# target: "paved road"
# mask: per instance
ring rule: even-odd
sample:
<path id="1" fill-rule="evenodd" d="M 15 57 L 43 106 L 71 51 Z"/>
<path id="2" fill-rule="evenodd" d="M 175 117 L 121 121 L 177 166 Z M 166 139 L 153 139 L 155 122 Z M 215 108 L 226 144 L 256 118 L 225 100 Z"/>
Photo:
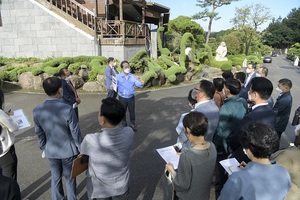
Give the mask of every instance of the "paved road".
<path id="1" fill-rule="evenodd" d="M 187 91 L 194 87 L 194 83 L 190 85 L 182 85 L 160 90 L 139 92 L 136 96 L 137 120 L 138 130 L 135 136 L 135 140 L 133 152 L 131 158 L 131 172 L 132 176 L 131 183 L 130 200 L 150 200 L 152 199 L 159 200 L 163 199 L 163 189 L 161 179 L 165 164 L 154 149 L 174 144 L 176 140 L 175 128 L 181 114 L 189 110 L 186 99 Z M 39 150 L 33 127 L 18 132 L 16 139 L 16 149 L 19 160 L 18 173 L 18 179 L 21 189 L 23 199 L 51 199 L 50 188 L 50 176 L 48 160 L 41 158 L 41 151 Z M 273 83 L 275 88 L 280 78 L 287 77 L 293 81 L 294 85 L 292 91 L 294 97 L 293 112 L 299 105 L 299 94 L 295 92 L 299 90 L 299 76 L 300 70 L 292 65 L 283 57 L 275 57 L 272 64 L 265 64 L 270 70 L 269 77 Z M 105 97 L 105 94 L 81 94 L 82 103 L 79 107 L 80 120 L 80 124 L 83 134 L 97 131 L 99 127 L 97 120 L 97 114 L 100 104 L 101 99 Z M 43 101 L 47 97 L 43 94 L 31 94 L 14 92 L 5 94 L 6 101 L 5 108 L 10 108 L 14 109 L 23 108 L 29 119 L 32 123 L 32 111 L 35 106 Z M 78 199 L 87 199 L 85 184 L 85 175 L 83 174 L 77 178 Z M 282 146 L 286 146 L 293 137 L 293 127 L 289 126 L 282 140 Z M 276 100 L 277 95 L 275 90 L 272 97 Z"/>

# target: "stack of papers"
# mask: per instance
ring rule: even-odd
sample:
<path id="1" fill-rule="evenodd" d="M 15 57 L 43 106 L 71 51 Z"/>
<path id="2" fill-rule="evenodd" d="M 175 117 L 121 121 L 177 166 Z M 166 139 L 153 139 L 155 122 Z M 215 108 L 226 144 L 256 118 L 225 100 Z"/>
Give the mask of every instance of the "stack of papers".
<path id="1" fill-rule="evenodd" d="M 231 158 L 229 159 L 223 160 L 219 162 L 229 175 L 230 175 L 234 172 L 239 171 L 242 169 L 238 166 L 240 166 L 240 164 L 235 158 Z"/>
<path id="2" fill-rule="evenodd" d="M 179 158 L 180 157 L 175 150 L 174 146 L 168 146 L 168 147 L 157 149 L 156 149 L 157 151 L 160 155 L 165 161 L 167 163 L 173 164 L 172 165 L 175 170 L 178 168 Z"/>
<path id="3" fill-rule="evenodd" d="M 19 129 L 23 129 L 29 127 L 30 125 L 30 124 L 27 118 L 22 109 L 18 109 L 18 110 L 13 111 L 13 115 L 10 117 L 18 124 L 19 128 Z"/>

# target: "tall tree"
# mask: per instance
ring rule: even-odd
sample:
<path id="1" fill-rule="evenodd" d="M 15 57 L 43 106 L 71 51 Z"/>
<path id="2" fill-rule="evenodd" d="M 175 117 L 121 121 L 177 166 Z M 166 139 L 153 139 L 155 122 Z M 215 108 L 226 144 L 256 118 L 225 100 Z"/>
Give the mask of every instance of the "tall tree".
<path id="1" fill-rule="evenodd" d="M 274 18 L 267 28 L 263 32 L 262 39 L 263 37 L 263 43 L 267 45 L 271 46 L 274 48 L 279 48 L 281 49 L 290 47 L 293 43 L 293 33 L 292 29 L 287 26 L 283 22 L 282 18 L 281 17 L 276 20 Z"/>
<path id="2" fill-rule="evenodd" d="M 213 20 L 217 20 L 221 18 L 222 17 L 218 17 L 218 12 L 217 14 L 216 9 L 222 6 L 231 4 L 231 3 L 235 1 L 240 1 L 238 0 L 197 0 L 198 3 L 195 5 L 203 8 L 204 8 L 204 10 L 193 15 L 192 18 L 193 19 L 202 19 L 205 21 L 206 21 L 208 17 L 209 21 L 208 26 L 208 31 L 206 37 L 206 44 L 208 44 L 211 31 L 212 24 Z M 209 9 L 206 7 L 212 7 L 212 9 L 210 12 Z"/>
<path id="3" fill-rule="evenodd" d="M 287 27 L 291 28 L 293 40 L 293 43 L 299 42 L 300 40 L 300 33 L 299 35 L 300 29 L 300 6 L 298 9 L 294 8 L 292 10 L 288 15 L 286 19 L 283 20 L 283 22 Z"/>
<path id="4" fill-rule="evenodd" d="M 178 17 L 172 20 L 168 23 L 168 30 L 166 34 L 167 38 L 167 42 L 169 42 L 169 45 L 172 39 L 173 41 L 172 37 L 175 36 L 174 39 L 177 38 L 177 34 L 173 34 L 174 32 L 178 33 L 182 36 L 184 33 L 189 32 L 194 36 L 197 48 L 201 46 L 199 45 L 202 45 L 204 41 L 204 33 L 205 35 L 203 28 L 196 22 L 191 20 L 191 18 L 186 16 L 178 16 Z M 174 45 L 171 44 L 169 47 Z"/>
<path id="5" fill-rule="evenodd" d="M 250 48 L 253 38 L 256 36 L 259 26 L 271 19 L 270 10 L 270 8 L 268 8 L 261 4 L 254 4 L 250 5 L 246 5 L 245 7 L 241 8 L 236 8 L 235 12 L 235 16 L 231 21 L 236 29 L 241 31 L 243 33 L 242 36 L 242 42 L 244 43 L 245 47 L 245 54 L 248 55 L 249 51 L 249 46 Z"/>

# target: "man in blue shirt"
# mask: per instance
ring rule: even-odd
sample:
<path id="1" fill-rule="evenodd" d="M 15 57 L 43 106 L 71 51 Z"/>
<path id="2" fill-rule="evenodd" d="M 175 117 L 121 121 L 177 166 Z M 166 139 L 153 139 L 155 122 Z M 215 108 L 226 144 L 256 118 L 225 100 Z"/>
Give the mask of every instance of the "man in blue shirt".
<path id="1" fill-rule="evenodd" d="M 117 85 L 119 98 L 120 102 L 124 105 L 126 112 L 128 107 L 128 109 L 130 114 L 130 124 L 129 126 L 135 131 L 137 131 L 135 125 L 135 98 L 134 93 L 135 95 L 135 89 L 133 88 L 137 87 L 142 88 L 144 84 L 144 82 L 143 81 L 139 81 L 135 75 L 131 73 L 130 72 L 130 67 L 128 61 L 122 61 L 120 65 L 123 71 L 119 74 L 117 76 Z M 123 126 L 127 126 L 126 118 L 126 114 L 123 120 L 122 119 L 122 124 Z"/>

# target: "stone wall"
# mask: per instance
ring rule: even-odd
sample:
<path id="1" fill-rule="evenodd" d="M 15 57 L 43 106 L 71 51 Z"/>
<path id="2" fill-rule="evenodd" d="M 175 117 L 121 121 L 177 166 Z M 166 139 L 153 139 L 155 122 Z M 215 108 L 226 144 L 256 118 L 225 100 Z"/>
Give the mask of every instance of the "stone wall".
<path id="1" fill-rule="evenodd" d="M 88 55 L 92 56 L 98 54 L 97 49 L 95 46 L 93 36 L 87 34 L 54 13 L 32 0 L 2 0 L 1 12 L 2 20 L 2 27 L 0 27 L 0 56 L 9 57 L 36 57 L 41 58 L 54 57 L 69 56 Z"/>
<path id="2" fill-rule="evenodd" d="M 113 57 L 118 59 L 119 61 L 128 60 L 140 50 L 145 50 L 145 45 L 130 45 L 126 46 L 112 45 L 102 45 L 101 48 L 101 55 L 105 56 L 106 57 Z"/>

